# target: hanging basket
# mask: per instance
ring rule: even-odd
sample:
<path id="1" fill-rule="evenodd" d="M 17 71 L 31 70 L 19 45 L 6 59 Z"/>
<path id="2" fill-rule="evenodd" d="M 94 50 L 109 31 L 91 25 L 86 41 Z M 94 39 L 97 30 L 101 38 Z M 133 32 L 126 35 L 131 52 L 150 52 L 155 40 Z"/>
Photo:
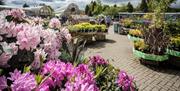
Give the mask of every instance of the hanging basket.
<path id="1" fill-rule="evenodd" d="M 133 49 L 133 53 L 136 57 L 144 59 L 150 61 L 162 62 L 168 60 L 169 59 L 168 55 L 157 55 L 144 53 L 140 51 Z"/>
<path id="2" fill-rule="evenodd" d="M 128 34 L 127 36 L 129 40 L 134 41 L 144 40 L 141 38 L 135 37 Z"/>

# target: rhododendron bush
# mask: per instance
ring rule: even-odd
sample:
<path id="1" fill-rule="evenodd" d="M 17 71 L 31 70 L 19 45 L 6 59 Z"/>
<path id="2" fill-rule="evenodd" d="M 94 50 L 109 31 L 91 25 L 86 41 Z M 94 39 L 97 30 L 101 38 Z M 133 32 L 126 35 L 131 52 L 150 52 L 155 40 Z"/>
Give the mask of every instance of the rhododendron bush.
<path id="1" fill-rule="evenodd" d="M 68 44 L 72 41 L 71 35 L 67 29 L 62 27 L 60 22 L 57 18 L 53 18 L 47 21 L 38 17 L 30 17 L 25 14 L 23 10 L 18 9 L 14 9 L 10 11 L 1 11 L 0 14 L 0 90 L 17 91 L 99 91 L 103 90 L 108 91 L 132 91 L 136 90 L 135 86 L 133 82 L 133 77 L 129 76 L 123 71 L 120 72 L 119 70 L 110 65 L 108 61 L 97 55 L 89 58 L 88 60 L 84 59 L 79 63 L 72 62 L 71 60 L 66 60 L 61 58 L 62 50 L 64 50 L 63 46 Z M 49 22 L 49 24 L 45 23 Z"/>

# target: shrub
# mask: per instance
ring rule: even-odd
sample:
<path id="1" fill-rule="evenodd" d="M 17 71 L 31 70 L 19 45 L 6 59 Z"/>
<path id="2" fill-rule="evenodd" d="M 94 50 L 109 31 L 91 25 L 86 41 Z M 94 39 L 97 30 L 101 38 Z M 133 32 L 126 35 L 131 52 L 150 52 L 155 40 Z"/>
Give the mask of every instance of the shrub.
<path id="1" fill-rule="evenodd" d="M 171 37 L 171 38 L 170 41 L 171 39 L 170 43 L 169 48 L 177 51 L 180 51 L 180 36 L 175 36 L 177 37 Z"/>
<path id="2" fill-rule="evenodd" d="M 134 48 L 137 50 L 141 51 L 145 53 L 149 53 L 148 44 L 147 46 L 143 40 L 139 40 L 141 41 L 135 41 L 134 44 Z"/>

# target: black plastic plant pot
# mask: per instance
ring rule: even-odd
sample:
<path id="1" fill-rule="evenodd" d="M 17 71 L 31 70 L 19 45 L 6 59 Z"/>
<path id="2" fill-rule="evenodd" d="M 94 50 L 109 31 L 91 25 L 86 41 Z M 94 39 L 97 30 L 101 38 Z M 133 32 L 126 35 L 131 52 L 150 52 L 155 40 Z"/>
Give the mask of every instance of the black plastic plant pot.
<path id="1" fill-rule="evenodd" d="M 178 51 L 173 50 L 171 49 L 167 49 L 166 52 L 169 56 L 170 57 L 169 62 L 170 64 L 176 67 L 180 68 L 180 52 Z"/>
<path id="2" fill-rule="evenodd" d="M 108 31 L 108 29 L 105 29 L 104 33 L 107 33 Z"/>
<path id="3" fill-rule="evenodd" d="M 88 30 L 89 32 L 93 32 L 93 30 L 89 29 Z"/>
<path id="4" fill-rule="evenodd" d="M 176 68 L 180 68 L 180 57 L 173 56 L 169 56 L 170 60 L 169 58 L 169 63 L 173 66 L 178 67 Z"/>
<path id="5" fill-rule="evenodd" d="M 159 65 L 159 64 L 164 62 L 168 60 L 169 58 L 169 56 L 167 55 L 156 55 L 152 54 L 144 53 L 140 51 L 133 49 L 133 54 L 140 59 L 140 62 L 146 64 L 155 65 Z"/>
<path id="6" fill-rule="evenodd" d="M 101 32 L 101 30 L 96 31 L 99 32 Z"/>

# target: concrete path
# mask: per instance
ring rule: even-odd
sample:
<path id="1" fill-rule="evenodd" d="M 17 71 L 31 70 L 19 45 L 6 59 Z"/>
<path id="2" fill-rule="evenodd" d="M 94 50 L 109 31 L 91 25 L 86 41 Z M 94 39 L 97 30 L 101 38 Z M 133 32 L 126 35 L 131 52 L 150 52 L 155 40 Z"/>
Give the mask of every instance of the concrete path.
<path id="1" fill-rule="evenodd" d="M 88 46 L 86 52 L 85 50 L 85 55 L 88 56 L 92 56 L 98 54 L 107 59 L 111 60 L 110 62 L 116 67 L 121 68 L 119 69 L 127 71 L 128 74 L 134 76 L 138 87 L 140 91 L 180 91 L 180 69 L 179 71 L 177 70 L 166 68 L 157 68 L 145 66 L 141 64 L 140 63 L 136 58 L 135 59 L 132 52 L 133 44 L 133 43 L 129 41 L 127 37 L 123 35 L 115 34 L 114 34 L 112 26 L 111 28 L 110 26 L 109 33 L 107 36 L 107 41 L 103 42 L 97 42 L 92 44 Z"/>

